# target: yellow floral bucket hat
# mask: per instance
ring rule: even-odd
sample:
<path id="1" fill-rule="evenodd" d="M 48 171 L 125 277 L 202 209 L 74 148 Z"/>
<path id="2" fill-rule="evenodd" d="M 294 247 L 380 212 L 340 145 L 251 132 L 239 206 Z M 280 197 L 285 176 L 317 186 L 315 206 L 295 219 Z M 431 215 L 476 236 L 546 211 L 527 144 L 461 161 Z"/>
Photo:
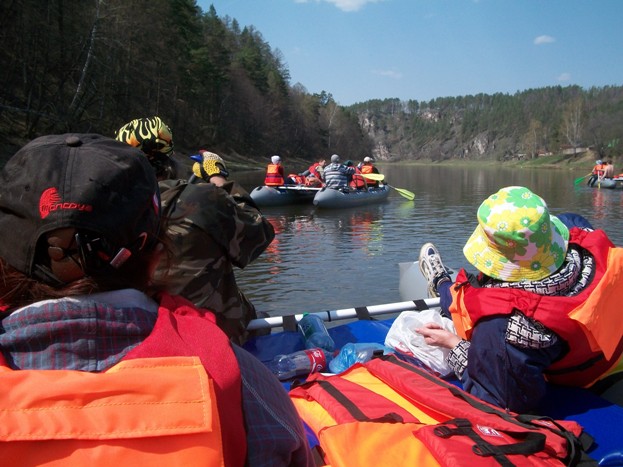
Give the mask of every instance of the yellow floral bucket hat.
<path id="1" fill-rule="evenodd" d="M 463 252 L 468 261 L 480 271 L 493 278 L 511 282 L 543 279 L 560 268 L 566 256 L 569 234 L 567 227 L 558 219 L 549 213 L 548 207 L 543 199 L 525 187 L 512 186 L 503 188 L 485 200 L 480 206 L 477 213 L 478 225 L 464 247 Z"/>

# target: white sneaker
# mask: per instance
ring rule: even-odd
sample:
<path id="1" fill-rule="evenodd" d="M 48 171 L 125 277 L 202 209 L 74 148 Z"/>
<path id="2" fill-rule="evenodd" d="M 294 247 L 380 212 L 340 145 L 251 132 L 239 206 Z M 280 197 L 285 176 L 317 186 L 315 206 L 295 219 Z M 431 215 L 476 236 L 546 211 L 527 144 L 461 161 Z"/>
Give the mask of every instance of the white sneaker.
<path id="1" fill-rule="evenodd" d="M 426 243 L 421 247 L 419 258 L 419 266 L 422 273 L 428 284 L 428 291 L 429 297 L 439 297 L 436 287 L 440 279 L 444 277 L 450 278 L 449 272 L 444 266 L 439 253 L 433 243 Z"/>

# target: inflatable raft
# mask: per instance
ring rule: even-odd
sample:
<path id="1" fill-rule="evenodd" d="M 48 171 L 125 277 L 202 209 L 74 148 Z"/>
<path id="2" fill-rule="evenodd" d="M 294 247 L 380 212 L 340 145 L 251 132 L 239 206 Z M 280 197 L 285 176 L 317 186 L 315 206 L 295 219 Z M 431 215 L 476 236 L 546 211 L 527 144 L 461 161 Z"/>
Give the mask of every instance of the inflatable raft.
<path id="1" fill-rule="evenodd" d="M 618 187 L 623 187 L 623 177 L 617 177 L 615 178 L 606 178 L 596 181 L 592 187 L 593 188 L 603 188 L 614 189 Z"/>

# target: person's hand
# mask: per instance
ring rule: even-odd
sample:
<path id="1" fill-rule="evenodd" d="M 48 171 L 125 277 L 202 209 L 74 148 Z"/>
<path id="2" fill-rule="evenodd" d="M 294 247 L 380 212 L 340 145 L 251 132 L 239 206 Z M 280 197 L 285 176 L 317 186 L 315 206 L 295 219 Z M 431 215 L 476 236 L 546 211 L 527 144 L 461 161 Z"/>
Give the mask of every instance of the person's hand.
<path id="1" fill-rule="evenodd" d="M 437 323 L 433 322 L 430 322 L 419 328 L 415 329 L 416 332 L 424 337 L 426 344 L 436 346 L 452 349 L 461 341 L 461 338 L 455 334 L 445 329 Z"/>
<path id="2" fill-rule="evenodd" d="M 226 167 L 224 160 L 218 155 L 214 153 L 200 149 L 199 153 L 202 157 L 203 161 L 203 167 L 209 178 L 215 175 L 219 175 L 226 178 L 230 175 Z"/>

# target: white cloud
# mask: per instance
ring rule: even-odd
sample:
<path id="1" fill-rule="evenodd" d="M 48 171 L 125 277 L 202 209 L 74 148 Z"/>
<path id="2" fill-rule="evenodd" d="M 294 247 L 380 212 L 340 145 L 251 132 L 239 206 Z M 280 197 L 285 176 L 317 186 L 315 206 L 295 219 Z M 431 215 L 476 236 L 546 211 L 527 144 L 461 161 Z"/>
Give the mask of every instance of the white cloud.
<path id="1" fill-rule="evenodd" d="M 392 70 L 374 70 L 373 72 L 374 74 L 399 80 L 400 79 L 402 79 L 403 75 L 401 72 L 399 72 Z"/>
<path id="2" fill-rule="evenodd" d="M 557 80 L 561 82 L 566 82 L 571 80 L 571 74 L 566 72 L 558 76 Z"/>
<path id="3" fill-rule="evenodd" d="M 542 35 L 537 37 L 533 40 L 535 45 L 540 45 L 555 42 L 555 38 L 551 36 L 547 35 Z"/>
<path id="4" fill-rule="evenodd" d="M 358 11 L 366 5 L 370 3 L 377 3 L 386 0 L 314 0 L 318 3 L 323 2 L 329 3 L 335 5 L 339 9 L 343 11 L 348 12 Z M 293 0 L 297 3 L 308 3 L 313 0 Z"/>

